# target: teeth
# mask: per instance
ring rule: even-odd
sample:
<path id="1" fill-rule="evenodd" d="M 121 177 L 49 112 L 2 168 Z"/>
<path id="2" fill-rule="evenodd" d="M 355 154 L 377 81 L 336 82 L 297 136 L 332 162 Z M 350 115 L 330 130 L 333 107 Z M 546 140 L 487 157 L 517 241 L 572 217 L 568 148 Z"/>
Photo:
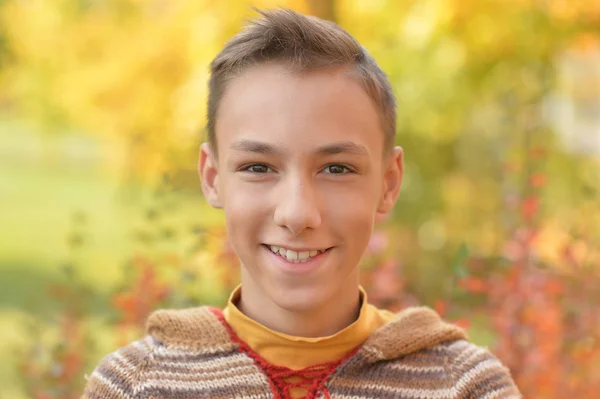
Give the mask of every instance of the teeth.
<path id="1" fill-rule="evenodd" d="M 289 260 L 297 260 L 298 258 L 298 252 L 291 250 L 287 250 L 286 257 Z"/>
<path id="2" fill-rule="evenodd" d="M 306 261 L 310 258 L 324 251 L 320 250 L 301 251 L 299 252 L 291 250 L 288 250 L 282 247 L 274 246 L 270 246 L 271 251 L 276 254 L 278 254 L 283 257 L 292 262 L 297 263 Z"/>

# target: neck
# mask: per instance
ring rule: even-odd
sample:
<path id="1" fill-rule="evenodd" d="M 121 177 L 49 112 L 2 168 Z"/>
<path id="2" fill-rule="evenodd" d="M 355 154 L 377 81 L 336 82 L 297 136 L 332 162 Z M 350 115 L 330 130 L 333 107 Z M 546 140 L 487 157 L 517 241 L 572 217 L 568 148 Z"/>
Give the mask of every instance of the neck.
<path id="1" fill-rule="evenodd" d="M 361 305 L 358 284 L 358 278 L 354 278 L 343 286 L 342 290 L 334 293 L 329 297 L 307 309 L 291 309 L 280 306 L 268 295 L 262 287 L 256 285 L 253 280 L 242 271 L 242 294 L 237 307 L 243 314 L 266 327 L 274 331 L 297 337 L 314 338 L 333 335 L 353 323 L 358 317 Z"/>

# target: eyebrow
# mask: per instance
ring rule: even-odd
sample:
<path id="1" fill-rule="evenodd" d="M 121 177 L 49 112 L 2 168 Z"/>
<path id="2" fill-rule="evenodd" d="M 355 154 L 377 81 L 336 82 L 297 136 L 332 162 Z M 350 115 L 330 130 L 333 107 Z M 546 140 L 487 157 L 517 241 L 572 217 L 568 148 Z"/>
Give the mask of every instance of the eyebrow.
<path id="1" fill-rule="evenodd" d="M 368 151 L 366 147 L 350 141 L 342 141 L 340 142 L 332 143 L 320 147 L 314 152 L 318 155 L 332 155 L 345 153 L 366 156 L 368 155 Z M 273 155 L 282 154 L 283 151 L 274 145 L 263 142 L 251 140 L 241 140 L 231 144 L 229 148 L 235 151 L 256 153 L 266 155 Z"/>

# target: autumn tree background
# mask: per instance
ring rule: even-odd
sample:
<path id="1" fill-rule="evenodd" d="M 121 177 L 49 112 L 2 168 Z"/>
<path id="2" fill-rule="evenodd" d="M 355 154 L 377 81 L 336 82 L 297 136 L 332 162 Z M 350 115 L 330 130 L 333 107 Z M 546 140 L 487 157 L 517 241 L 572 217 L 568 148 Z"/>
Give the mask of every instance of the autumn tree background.
<path id="1" fill-rule="evenodd" d="M 223 45 L 255 13 L 250 7 L 283 6 L 338 22 L 360 41 L 388 73 L 399 102 L 397 143 L 405 148 L 405 183 L 393 216 L 373 234 L 363 266 L 363 283 L 376 305 L 394 310 L 417 304 L 430 305 L 448 319 L 467 328 L 472 340 L 493 350 L 511 370 L 526 398 L 595 398 L 600 390 L 600 65 L 600 2 L 591 0 L 363 0 L 261 1 L 221 0 L 0 0 L 0 323 L 0 398 L 77 399 L 89 373 L 102 356 L 142 334 L 145 317 L 155 308 L 223 304 L 238 280 L 238 265 L 225 237 L 222 214 L 204 202 L 196 172 L 198 148 L 203 139 L 209 63 Z"/>

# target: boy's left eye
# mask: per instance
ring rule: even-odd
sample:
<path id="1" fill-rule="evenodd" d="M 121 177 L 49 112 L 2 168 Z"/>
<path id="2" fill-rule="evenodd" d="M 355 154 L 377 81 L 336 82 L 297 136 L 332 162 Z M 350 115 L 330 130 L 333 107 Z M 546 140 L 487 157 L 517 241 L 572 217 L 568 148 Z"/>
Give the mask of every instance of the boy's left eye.
<path id="1" fill-rule="evenodd" d="M 324 170 L 329 172 L 325 172 L 328 174 L 344 174 L 352 172 L 352 170 L 348 167 L 344 165 L 338 164 L 331 164 L 333 165 L 328 165 Z"/>

